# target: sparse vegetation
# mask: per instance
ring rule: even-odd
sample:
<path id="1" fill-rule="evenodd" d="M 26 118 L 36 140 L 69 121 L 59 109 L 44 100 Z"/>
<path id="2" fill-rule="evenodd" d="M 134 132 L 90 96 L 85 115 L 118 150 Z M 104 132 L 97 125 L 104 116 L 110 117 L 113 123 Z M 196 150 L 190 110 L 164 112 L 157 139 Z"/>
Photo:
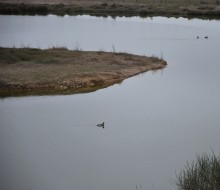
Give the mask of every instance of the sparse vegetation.
<path id="1" fill-rule="evenodd" d="M 206 153 L 202 153 L 204 154 L 198 155 L 196 156 L 196 160 L 191 163 L 187 162 L 186 166 L 185 167 L 176 177 L 175 183 L 177 187 L 177 189 L 182 190 L 219 190 L 220 188 L 220 155 L 217 156 L 213 153 L 210 155 Z"/>
<path id="2" fill-rule="evenodd" d="M 151 70 L 160 69 L 165 68 L 167 63 L 163 60 L 144 56 L 138 56 L 130 54 L 113 52 L 113 53 L 104 52 L 102 49 L 96 52 L 91 52 L 81 51 L 77 49 L 70 51 L 65 47 L 52 47 L 49 49 L 43 50 L 31 48 L 0 48 L 0 96 L 27 94 L 51 93 L 73 93 L 90 91 L 109 86 L 113 84 L 122 82 L 126 78 Z"/>
<path id="3" fill-rule="evenodd" d="M 26 14 L 33 15 L 38 14 L 42 15 L 51 14 L 63 15 L 68 14 L 68 15 L 87 14 L 98 16 L 129 16 L 152 16 L 156 15 L 165 16 L 175 16 L 196 17 L 206 16 L 210 17 L 212 16 L 217 18 L 220 17 L 220 11 L 219 0 L 178 0 L 174 1 L 168 0 L 142 0 L 138 1 L 134 0 L 113 0 L 109 1 L 105 0 L 99 1 L 84 1 L 86 0 L 75 1 L 65 0 L 60 3 L 60 1 L 52 0 L 54 1 L 37 1 L 42 3 L 38 3 L 32 0 L 28 1 L 23 0 L 23 1 L 10 0 L 8 1 L 4 0 L 0 0 L 0 14 Z M 24 3 L 19 3 L 17 2 L 26 2 Z"/>

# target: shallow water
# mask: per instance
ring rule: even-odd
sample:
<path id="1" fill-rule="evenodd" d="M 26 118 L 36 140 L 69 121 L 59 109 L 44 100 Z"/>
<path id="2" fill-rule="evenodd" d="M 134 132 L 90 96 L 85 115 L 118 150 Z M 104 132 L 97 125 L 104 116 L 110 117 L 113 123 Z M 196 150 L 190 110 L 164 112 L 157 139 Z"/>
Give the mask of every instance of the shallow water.
<path id="1" fill-rule="evenodd" d="M 220 38 L 220 21 L 213 20 L 209 21 L 194 19 L 155 17 L 143 19 L 137 17 L 129 18 L 119 17 L 115 19 L 84 16 L 68 17 L 70 16 L 60 17 L 50 15 L 46 17 L 36 16 L 0 16 L 0 46 L 27 46 L 44 48 L 63 45 L 71 49 L 80 48 L 84 50 L 98 50 L 113 51 L 113 45 L 115 50 L 142 55 L 156 55 L 167 60 L 168 66 L 165 70 L 157 72 L 149 72 L 126 80 L 121 84 L 97 91 L 93 93 L 61 96 L 36 96 L 0 99 L 0 189 L 45 190 L 73 190 L 135 190 L 137 184 L 137 189 L 168 190 L 173 189 L 171 181 L 177 171 L 185 165 L 186 161 L 194 159 L 196 153 L 209 152 L 213 150 L 218 154 L 220 142 L 220 121 L 219 117 L 220 109 L 220 88 L 219 84 L 220 78 L 219 50 Z M 96 127 L 96 124 L 105 121 L 106 125 L 104 129 Z M 208 35 L 208 39 L 203 38 Z M 196 39 L 197 34 L 200 38 Z"/>

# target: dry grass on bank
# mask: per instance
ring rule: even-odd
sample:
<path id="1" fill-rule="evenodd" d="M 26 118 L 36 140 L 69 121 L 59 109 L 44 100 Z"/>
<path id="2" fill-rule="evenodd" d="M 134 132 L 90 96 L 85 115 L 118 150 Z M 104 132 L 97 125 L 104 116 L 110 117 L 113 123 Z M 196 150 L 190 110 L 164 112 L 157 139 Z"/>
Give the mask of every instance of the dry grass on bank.
<path id="1" fill-rule="evenodd" d="M 210 155 L 206 153 L 202 153 L 204 154 L 199 154 L 196 156 L 196 160 L 192 162 L 187 162 L 187 164 L 184 169 L 183 168 L 179 174 L 177 174 L 175 181 L 174 179 L 174 183 L 179 190 L 219 190 L 220 188 L 220 154 L 216 155 L 213 153 Z"/>
<path id="2" fill-rule="evenodd" d="M 102 3 L 111 3 L 130 4 L 176 4 L 181 5 L 185 4 L 198 5 L 206 4 L 213 5 L 219 4 L 220 2 L 219 0 L 0 0 L 0 3 L 16 3 L 35 4 L 68 4 L 66 5 L 73 4 L 83 4 Z"/>
<path id="3" fill-rule="evenodd" d="M 28 91 L 47 91 L 52 90 L 59 91 L 66 91 L 68 90 L 73 91 L 83 90 L 87 91 L 91 88 L 97 88 L 114 84 L 122 81 L 127 78 L 149 70 L 161 69 L 166 66 L 166 62 L 158 58 L 152 57 L 140 56 L 123 53 L 108 53 L 100 51 L 98 52 L 70 51 L 64 48 L 54 48 L 45 50 L 26 48 L 22 48 L 18 49 L 14 48 L 0 48 L 0 95 L 17 92 Z"/>
<path id="4" fill-rule="evenodd" d="M 204 16 L 220 17 L 220 0 L 89 0 L 91 1 L 85 0 L 36 0 L 0 0 L 1 5 L 0 8 L 0 14 L 24 14 L 33 15 L 37 14 L 44 15 L 50 14 L 63 15 L 67 14 L 70 15 L 85 14 L 107 16 L 109 15 L 114 16 L 150 16 L 154 15 L 167 16 L 183 16 L 187 17 Z"/>

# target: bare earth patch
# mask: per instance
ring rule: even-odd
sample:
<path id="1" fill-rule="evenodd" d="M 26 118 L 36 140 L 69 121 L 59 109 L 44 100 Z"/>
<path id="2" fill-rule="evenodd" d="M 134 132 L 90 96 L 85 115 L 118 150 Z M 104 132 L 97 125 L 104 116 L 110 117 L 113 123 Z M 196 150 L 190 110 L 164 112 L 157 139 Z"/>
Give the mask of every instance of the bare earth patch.
<path id="1" fill-rule="evenodd" d="M 62 48 L 50 49 L 44 50 L 24 48 L 17 49 L 15 48 L 0 48 L 0 96 L 21 95 L 25 94 L 68 93 L 75 93 L 91 91 L 101 88 L 109 86 L 113 84 L 122 82 L 126 78 L 151 70 L 161 69 L 166 67 L 167 63 L 163 60 L 153 57 L 140 56 L 123 53 L 90 52 L 78 51 L 72 51 Z"/>

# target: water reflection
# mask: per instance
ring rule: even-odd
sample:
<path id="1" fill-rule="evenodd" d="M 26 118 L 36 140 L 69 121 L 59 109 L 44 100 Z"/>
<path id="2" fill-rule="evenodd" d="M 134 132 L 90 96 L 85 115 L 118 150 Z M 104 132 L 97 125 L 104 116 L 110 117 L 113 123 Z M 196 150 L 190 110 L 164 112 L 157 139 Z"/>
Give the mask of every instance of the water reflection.
<path id="1" fill-rule="evenodd" d="M 219 30 L 218 27 L 217 21 L 210 21 L 204 22 L 198 19 L 193 19 L 189 21 L 187 19 L 179 18 L 178 19 L 172 18 L 157 17 L 142 19 L 138 17 L 127 18 L 125 17 L 118 17 L 114 20 L 110 18 L 102 19 L 97 17 L 81 16 L 58 17 L 53 15 L 45 16 L 0 16 L 0 22 L 1 26 L 0 31 L 1 37 L 0 42 L 1 46 L 13 46 L 20 47 L 27 46 L 39 48 L 47 48 L 59 46 L 64 46 L 70 49 L 77 49 L 97 51 L 101 49 L 105 51 L 112 51 L 112 46 L 114 46 L 115 51 L 133 53 L 143 55 L 153 55 L 160 56 L 162 51 L 166 56 L 168 50 L 167 45 L 170 51 L 173 50 L 172 45 L 175 41 L 179 41 L 178 47 L 182 47 L 182 43 L 192 42 L 196 35 L 201 36 L 209 35 L 214 40 L 219 39 L 214 30 Z M 167 30 L 163 30 L 165 26 Z M 86 29 L 88 26 L 89 30 Z"/>
<path id="2" fill-rule="evenodd" d="M 218 83 L 220 79 L 219 49 L 220 37 L 220 22 L 215 20 L 207 21 L 196 19 L 191 20 L 159 17 L 143 19 L 137 17 L 131 18 L 102 19 L 87 16 L 71 17 L 66 18 L 53 16 L 43 17 L 28 17 L 0 16 L 0 42 L 2 46 L 10 46 L 12 42 L 19 47 L 21 43 L 31 43 L 35 47 L 37 39 L 42 48 L 46 48 L 51 42 L 65 45 L 71 48 L 77 40 L 83 50 L 96 50 L 100 47 L 112 51 L 112 43 L 117 51 L 125 51 L 141 55 L 155 55 L 160 57 L 162 51 L 164 59 L 168 61 L 168 66 L 165 70 L 157 72 L 149 72 L 126 80 L 122 83 L 92 93 L 61 96 L 33 96 L 17 98 L 6 98 L 0 102 L 0 174 L 1 178 L 0 189 L 64 190 L 100 190 L 125 189 L 132 190 L 136 188 L 169 190 L 173 188 L 169 180 L 174 177 L 177 170 L 185 165 L 186 160 L 194 159 L 195 153 L 215 151 L 219 151 L 220 137 L 219 119 L 220 107 L 220 87 Z M 97 130 L 97 123 L 108 123 L 104 130 Z M 196 40 L 196 35 L 201 36 L 207 35 L 209 39 L 201 38 Z"/>

